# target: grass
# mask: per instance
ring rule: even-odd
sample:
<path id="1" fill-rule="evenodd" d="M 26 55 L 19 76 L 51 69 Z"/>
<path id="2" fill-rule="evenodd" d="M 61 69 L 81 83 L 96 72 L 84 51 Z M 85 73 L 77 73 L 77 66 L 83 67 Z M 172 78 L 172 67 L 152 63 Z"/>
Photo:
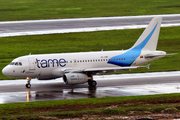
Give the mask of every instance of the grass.
<path id="1" fill-rule="evenodd" d="M 1 104 L 0 107 L 0 119 L 4 119 L 3 120 L 12 118 L 12 120 L 17 119 L 29 120 L 30 119 L 40 119 L 42 116 L 47 117 L 68 118 L 77 117 L 81 117 L 85 115 L 90 116 L 97 115 L 95 116 L 120 115 L 133 115 L 137 114 L 142 115 L 146 114 L 163 113 L 175 113 L 180 111 L 179 101 L 180 99 L 180 94 L 175 93 L 177 94 L 167 94 L 153 95 L 137 96 L 115 97 L 97 98 L 85 99 L 69 100 L 47 101 L 38 102 L 22 103 L 17 103 Z"/>
<path id="2" fill-rule="evenodd" d="M 135 29 L 133 30 L 125 30 L 103 31 L 96 32 L 78 33 L 57 34 L 45 35 L 24 36 L 14 37 L 10 37 L 0 38 L 1 47 L 0 48 L 1 53 L 0 54 L 0 71 L 5 66 L 10 63 L 13 59 L 20 56 L 27 55 L 30 53 L 34 54 L 55 53 L 81 52 L 92 51 L 100 51 L 101 49 L 108 50 L 116 50 L 127 49 L 131 47 L 136 41 L 141 34 L 144 29 Z M 176 34 L 180 32 L 180 27 L 170 27 L 166 28 L 161 28 L 158 45 L 157 49 L 165 51 L 168 53 L 178 53 L 180 50 L 179 46 L 180 42 L 180 34 Z M 130 72 L 119 72 L 122 73 L 143 72 L 166 71 L 173 71 L 180 70 L 179 65 L 180 58 L 180 54 L 172 56 L 167 56 L 151 63 L 150 70 L 148 70 L 145 68 L 135 69 Z M 15 79 L 11 78 L 5 76 L 0 73 L 0 79 Z"/>
<path id="3" fill-rule="evenodd" d="M 54 1 L 48 0 L 15 0 L 7 0 L 5 1 L 0 1 L 0 15 L 1 13 L 0 21 L 5 21 L 24 20 L 49 19 L 70 18 L 75 18 L 96 17 L 118 16 L 140 15 L 159 14 L 179 14 L 180 12 L 180 1 L 174 0 L 135 0 L 137 1 L 131 0 L 94 0 L 67 0 L 69 1 L 63 0 L 52 0 Z"/>

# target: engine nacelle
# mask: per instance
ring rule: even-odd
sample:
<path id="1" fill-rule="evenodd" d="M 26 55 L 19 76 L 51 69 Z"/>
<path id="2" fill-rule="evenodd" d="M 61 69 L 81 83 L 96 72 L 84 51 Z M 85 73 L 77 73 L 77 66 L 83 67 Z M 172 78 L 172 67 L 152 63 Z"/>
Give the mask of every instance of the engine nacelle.
<path id="1" fill-rule="evenodd" d="M 80 73 L 68 73 L 64 75 L 63 76 L 63 81 L 67 84 L 79 84 L 86 83 L 88 80 L 88 76 L 86 74 Z"/>

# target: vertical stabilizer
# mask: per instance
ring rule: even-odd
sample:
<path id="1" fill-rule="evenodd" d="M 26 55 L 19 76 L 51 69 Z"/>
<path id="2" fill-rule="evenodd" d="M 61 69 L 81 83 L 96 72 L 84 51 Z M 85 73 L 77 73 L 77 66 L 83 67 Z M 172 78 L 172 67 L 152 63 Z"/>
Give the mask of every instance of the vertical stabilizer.
<path id="1" fill-rule="evenodd" d="M 133 46 L 131 49 L 135 49 L 148 50 L 155 51 L 157 46 L 159 36 L 160 28 L 162 20 L 162 17 L 156 17 L 152 19 L 148 26 L 141 35 L 137 41 Z"/>

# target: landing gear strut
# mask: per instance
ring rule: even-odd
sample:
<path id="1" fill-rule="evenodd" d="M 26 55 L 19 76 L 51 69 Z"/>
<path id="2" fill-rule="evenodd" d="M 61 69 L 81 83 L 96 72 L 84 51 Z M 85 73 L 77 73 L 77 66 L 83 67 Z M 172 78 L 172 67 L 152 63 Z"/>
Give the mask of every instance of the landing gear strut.
<path id="1" fill-rule="evenodd" d="M 26 86 L 25 84 L 26 88 L 31 88 L 31 83 L 30 85 L 31 78 L 29 77 L 25 78 L 27 79 L 27 83 Z"/>

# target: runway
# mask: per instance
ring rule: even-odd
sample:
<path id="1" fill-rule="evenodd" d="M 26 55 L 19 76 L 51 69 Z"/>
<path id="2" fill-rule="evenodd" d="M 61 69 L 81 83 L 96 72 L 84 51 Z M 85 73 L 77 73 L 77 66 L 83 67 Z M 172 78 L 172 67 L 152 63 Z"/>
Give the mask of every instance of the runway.
<path id="1" fill-rule="evenodd" d="M 29 35 L 47 34 L 62 33 L 79 32 L 98 31 L 107 30 L 128 29 L 145 28 L 149 23 L 153 17 L 161 16 L 163 17 L 162 26 L 162 27 L 175 26 L 180 26 L 180 14 L 169 14 L 165 15 L 152 15 L 136 16 L 132 16 L 112 17 L 107 17 L 87 18 L 66 19 L 41 20 L 37 20 L 19 21 L 14 21 L 0 22 L 0 37 L 16 36 Z"/>
<path id="2" fill-rule="evenodd" d="M 64 84 L 61 78 L 59 79 L 54 80 L 50 81 L 39 81 L 35 79 L 32 80 L 32 88 L 29 89 L 25 88 L 26 80 L 8 80 L 0 81 L 0 104 L 8 103 L 25 102 L 41 101 L 52 100 L 63 100 L 70 99 L 93 98 L 106 97 L 123 96 L 146 95 L 158 94 L 171 93 L 179 93 L 180 91 L 180 71 L 175 71 L 173 72 L 164 72 L 144 73 L 128 74 L 112 75 L 94 76 L 94 78 L 97 82 L 98 83 L 97 87 L 93 88 L 89 88 L 87 84 L 81 84 L 73 86 Z"/>

